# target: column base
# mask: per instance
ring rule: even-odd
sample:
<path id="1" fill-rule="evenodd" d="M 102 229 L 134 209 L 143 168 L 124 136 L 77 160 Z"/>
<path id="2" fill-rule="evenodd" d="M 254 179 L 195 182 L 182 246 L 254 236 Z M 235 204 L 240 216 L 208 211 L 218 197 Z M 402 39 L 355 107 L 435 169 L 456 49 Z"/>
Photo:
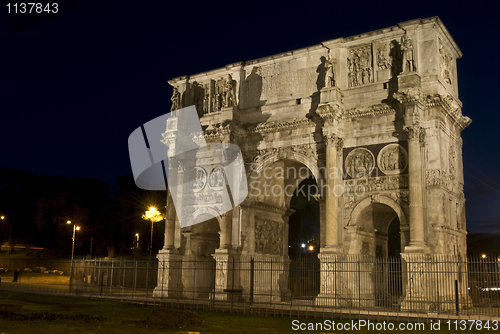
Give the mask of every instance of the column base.
<path id="1" fill-rule="evenodd" d="M 332 246 L 333 245 L 326 245 L 325 247 L 321 247 L 320 249 L 320 253 L 318 254 L 318 258 L 320 254 L 330 255 L 331 254 L 338 255 L 342 254 L 343 250 L 340 246 L 336 245 Z"/>
<path id="2" fill-rule="evenodd" d="M 410 244 L 404 248 L 404 253 L 414 254 L 418 254 L 422 255 L 429 254 L 430 252 L 429 248 L 423 243 L 411 243 L 410 241 Z"/>

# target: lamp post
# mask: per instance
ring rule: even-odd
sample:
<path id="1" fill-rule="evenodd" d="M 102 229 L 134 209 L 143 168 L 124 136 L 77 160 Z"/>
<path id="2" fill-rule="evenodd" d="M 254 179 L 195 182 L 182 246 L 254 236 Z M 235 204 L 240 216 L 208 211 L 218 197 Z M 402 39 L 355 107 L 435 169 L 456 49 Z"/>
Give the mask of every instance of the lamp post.
<path id="1" fill-rule="evenodd" d="M 90 258 L 88 259 L 91 259 L 92 255 L 92 251 L 93 237 L 91 237 L 90 248 Z"/>
<path id="2" fill-rule="evenodd" d="M 72 247 L 71 263 L 70 274 L 69 291 L 71 294 L 72 283 L 73 269 L 74 251 L 75 239 L 76 231 L 80 230 L 80 227 L 73 224 L 73 228 Z M 71 224 L 73 223 L 69 220 L 68 219 L 67 224 Z"/>
<path id="3" fill-rule="evenodd" d="M 153 226 L 154 222 L 157 222 L 163 219 L 164 219 L 163 215 L 154 207 L 153 206 L 141 216 L 145 220 L 150 220 L 151 222 L 151 232 L 150 245 L 149 260 L 151 260 L 152 252 L 153 232 Z"/>
<path id="4" fill-rule="evenodd" d="M 3 222 L 5 218 L 5 216 L 1 215 L 3 216 L 0 216 L 0 218 Z M 3 232 L 2 234 L 2 239 L 1 239 L 3 243 Z M 1 244 L 0 246 L 0 252 L 1 250 Z"/>
<path id="5" fill-rule="evenodd" d="M 13 227 L 9 226 L 9 240 L 11 239 L 12 233 L 12 228 Z M 0 218 L 3 222 L 6 218 L 3 214 L 1 217 L 0 215 Z"/>

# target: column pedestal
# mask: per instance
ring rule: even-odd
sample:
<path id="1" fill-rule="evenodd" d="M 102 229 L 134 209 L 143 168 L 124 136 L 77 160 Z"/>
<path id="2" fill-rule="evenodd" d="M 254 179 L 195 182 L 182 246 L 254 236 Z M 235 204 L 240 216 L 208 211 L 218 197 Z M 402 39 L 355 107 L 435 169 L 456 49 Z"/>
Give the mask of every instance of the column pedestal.
<path id="1" fill-rule="evenodd" d="M 336 292 L 341 290 L 341 278 L 339 274 L 342 264 L 338 260 L 342 255 L 331 253 L 324 253 L 322 249 L 318 256 L 320 263 L 320 294 L 316 297 L 315 304 L 318 306 L 333 306 L 335 307 L 344 306 L 343 298 Z"/>
<path id="2" fill-rule="evenodd" d="M 217 249 L 212 256 L 216 262 L 215 285 L 215 290 L 212 292 L 215 300 L 225 300 L 232 301 L 230 300 L 239 301 L 242 297 L 242 292 L 236 292 L 233 290 L 241 290 L 241 286 L 239 282 L 239 277 L 240 273 L 238 269 L 239 261 L 239 255 L 228 249 Z"/>
<path id="3" fill-rule="evenodd" d="M 157 285 L 153 292 L 153 296 L 158 297 L 180 298 L 182 295 L 183 286 L 182 285 L 182 256 L 175 250 L 160 250 L 157 256 L 158 260 L 158 272 Z"/>
<path id="4" fill-rule="evenodd" d="M 339 88 L 334 86 L 335 87 L 323 88 L 321 89 L 320 94 L 320 103 L 339 102 L 341 102 L 342 96 L 342 94 Z"/>

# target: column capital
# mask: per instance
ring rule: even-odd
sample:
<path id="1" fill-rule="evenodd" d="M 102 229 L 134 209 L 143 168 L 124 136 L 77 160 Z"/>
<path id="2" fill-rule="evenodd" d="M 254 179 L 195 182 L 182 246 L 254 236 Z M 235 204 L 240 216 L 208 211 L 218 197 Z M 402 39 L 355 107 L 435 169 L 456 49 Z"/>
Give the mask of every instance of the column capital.
<path id="1" fill-rule="evenodd" d="M 425 138 L 425 129 L 421 127 L 418 125 L 414 125 L 412 126 L 408 126 L 404 127 L 404 131 L 407 135 L 409 140 L 414 140 L 416 139 L 423 143 Z"/>
<path id="2" fill-rule="evenodd" d="M 339 150 L 343 148 L 343 139 L 340 137 L 334 134 L 330 134 L 332 135 L 325 135 L 325 142 L 327 147 L 334 147 L 338 149 L 336 150 Z"/>

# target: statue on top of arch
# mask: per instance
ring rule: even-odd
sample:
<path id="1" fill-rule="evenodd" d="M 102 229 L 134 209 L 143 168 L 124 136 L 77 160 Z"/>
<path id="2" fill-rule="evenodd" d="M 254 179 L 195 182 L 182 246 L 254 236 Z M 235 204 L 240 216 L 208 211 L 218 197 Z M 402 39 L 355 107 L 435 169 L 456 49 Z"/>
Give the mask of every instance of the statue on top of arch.
<path id="1" fill-rule="evenodd" d="M 402 60 L 403 69 L 403 73 L 414 72 L 416 71 L 416 68 L 414 56 L 414 50 L 412 41 L 408 38 L 407 34 L 406 33 L 402 36 L 401 41 L 401 47 L 403 62 Z"/>

